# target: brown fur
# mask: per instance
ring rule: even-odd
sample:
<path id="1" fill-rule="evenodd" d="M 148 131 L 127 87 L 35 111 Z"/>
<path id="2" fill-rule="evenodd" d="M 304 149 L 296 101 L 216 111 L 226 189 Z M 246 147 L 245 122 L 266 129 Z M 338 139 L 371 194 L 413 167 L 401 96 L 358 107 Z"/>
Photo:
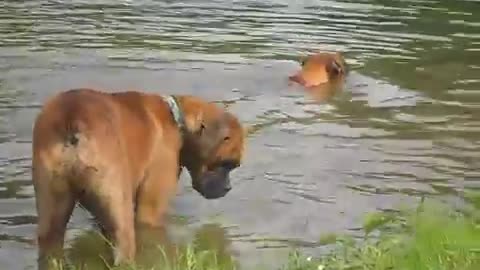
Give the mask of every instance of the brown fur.
<path id="1" fill-rule="evenodd" d="M 35 189 L 38 223 L 39 264 L 41 270 L 48 256 L 61 256 L 66 226 L 77 201 L 91 212 L 108 238 L 113 242 L 115 263 L 132 261 L 136 255 L 134 223 L 155 227 L 162 226 L 162 217 L 166 212 L 169 200 L 176 193 L 177 181 L 182 167 L 186 167 L 191 175 L 194 188 L 205 197 L 211 199 L 223 196 L 231 189 L 227 173 L 240 165 L 243 151 L 244 133 L 236 117 L 213 104 L 192 96 L 175 96 L 184 115 L 186 126 L 183 134 L 172 117 L 168 105 L 160 96 L 132 91 L 111 94 L 89 89 L 75 89 L 58 94 L 47 101 L 36 119 L 33 131 L 33 184 Z"/>
<path id="2" fill-rule="evenodd" d="M 338 52 L 336 53 L 332 53 L 322 52 L 324 53 L 319 53 L 308 56 L 302 62 L 302 69 L 295 74 L 289 77 L 290 80 L 298 83 L 305 87 L 315 87 L 343 77 L 346 75 L 347 71 L 346 63 L 342 54 Z"/>

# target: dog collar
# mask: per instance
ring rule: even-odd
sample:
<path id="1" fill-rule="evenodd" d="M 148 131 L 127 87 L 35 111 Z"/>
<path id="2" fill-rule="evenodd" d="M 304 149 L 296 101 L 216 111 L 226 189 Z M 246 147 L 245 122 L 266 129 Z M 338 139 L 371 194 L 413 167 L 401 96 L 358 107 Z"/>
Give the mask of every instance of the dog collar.
<path id="1" fill-rule="evenodd" d="M 181 130 L 183 130 L 185 126 L 184 117 L 182 111 L 179 106 L 177 101 L 175 97 L 171 95 L 165 95 L 167 96 L 162 96 L 162 97 L 167 103 L 169 105 L 170 111 L 175 121 Z"/>

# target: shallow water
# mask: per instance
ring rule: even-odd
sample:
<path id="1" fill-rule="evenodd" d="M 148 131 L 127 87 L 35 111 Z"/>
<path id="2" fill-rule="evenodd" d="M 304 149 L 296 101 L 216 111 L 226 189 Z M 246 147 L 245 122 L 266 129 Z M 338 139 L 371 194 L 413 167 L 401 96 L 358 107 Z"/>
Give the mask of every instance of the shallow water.
<path id="1" fill-rule="evenodd" d="M 109 90 L 138 89 L 159 93 L 188 93 L 225 103 L 245 124 L 255 126 L 255 132 L 249 135 L 246 162 L 233 175 L 233 189 L 223 200 L 205 201 L 192 189 L 189 177 L 183 174 L 180 189 L 171 209 L 176 221 L 169 227 L 173 238 L 199 241 L 214 246 L 240 259 L 245 267 L 261 263 L 275 266 L 283 262 L 290 247 L 302 247 L 307 252 L 318 252 L 318 239 L 324 232 L 344 232 L 359 227 L 364 212 L 415 203 L 421 196 L 436 197 L 459 203 L 464 189 L 479 189 L 480 107 L 480 31 L 480 2 L 472 0 L 443 1 L 425 0 L 393 1 L 370 0 L 354 1 L 216 1 L 194 0 L 186 2 L 141 0 L 137 1 L 25 1 L 3 0 L 0 9 L 0 263 L 2 269 L 35 269 L 36 247 L 33 243 L 36 215 L 30 178 L 31 136 L 32 123 L 41 103 L 53 93 L 71 88 L 86 87 L 104 88 Z M 298 68 L 298 58 L 310 50 L 344 50 L 352 70 L 342 91 L 327 99 L 317 99 L 285 79 Z M 76 244 L 78 254 L 91 252 L 93 244 L 81 245 L 82 230 L 92 227 L 89 216 L 77 208 L 69 225 L 69 240 Z"/>

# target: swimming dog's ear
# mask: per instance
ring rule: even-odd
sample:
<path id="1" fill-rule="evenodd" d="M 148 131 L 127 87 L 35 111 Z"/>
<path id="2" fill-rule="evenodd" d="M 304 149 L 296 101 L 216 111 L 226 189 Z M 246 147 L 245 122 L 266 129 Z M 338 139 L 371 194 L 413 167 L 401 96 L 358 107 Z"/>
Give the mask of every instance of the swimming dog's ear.
<path id="1" fill-rule="evenodd" d="M 336 60 L 331 59 L 333 60 L 331 61 L 327 64 L 326 68 L 328 72 L 329 73 L 334 75 L 338 75 L 342 73 L 343 73 L 343 69 L 340 63 L 336 62 L 338 61 Z"/>

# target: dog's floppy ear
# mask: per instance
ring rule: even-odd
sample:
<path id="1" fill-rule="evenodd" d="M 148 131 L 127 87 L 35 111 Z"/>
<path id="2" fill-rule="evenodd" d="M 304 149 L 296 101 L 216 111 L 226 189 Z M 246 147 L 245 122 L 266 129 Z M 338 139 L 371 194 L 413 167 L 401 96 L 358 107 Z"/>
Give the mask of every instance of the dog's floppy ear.
<path id="1" fill-rule="evenodd" d="M 343 66 L 341 63 L 339 63 L 337 59 L 333 59 L 327 64 L 326 68 L 328 73 L 332 75 L 338 75 L 344 73 Z"/>
<path id="2" fill-rule="evenodd" d="M 203 111 L 201 110 L 197 110 L 194 114 L 190 114 L 187 116 L 185 116 L 185 121 L 186 129 L 193 133 L 200 132 L 205 128 L 203 121 Z"/>
<path id="3" fill-rule="evenodd" d="M 348 66 L 345 60 L 344 55 L 342 52 L 336 52 L 335 54 L 335 58 L 336 66 L 337 64 L 340 68 L 339 71 L 343 74 L 347 74 L 348 72 Z"/>

